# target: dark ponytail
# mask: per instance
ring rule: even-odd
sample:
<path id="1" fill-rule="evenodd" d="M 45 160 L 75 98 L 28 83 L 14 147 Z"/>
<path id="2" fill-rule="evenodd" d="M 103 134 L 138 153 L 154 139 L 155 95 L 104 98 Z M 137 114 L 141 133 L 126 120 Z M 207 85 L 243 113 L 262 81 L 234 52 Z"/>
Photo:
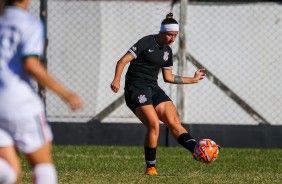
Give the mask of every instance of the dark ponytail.
<path id="1" fill-rule="evenodd" d="M 4 11 L 6 4 L 7 3 L 6 0 L 1 0 L 0 3 L 0 15 L 2 15 Z"/>
<path id="2" fill-rule="evenodd" d="M 165 19 L 163 20 L 161 24 L 163 25 L 166 24 L 178 24 L 178 23 L 173 17 L 173 12 L 172 14 L 171 12 L 167 14 Z"/>
<path id="3" fill-rule="evenodd" d="M 1 16 L 4 12 L 6 6 L 11 6 L 15 3 L 13 2 L 18 2 L 16 1 L 21 2 L 24 0 L 1 0 L 0 5 L 0 14 Z"/>

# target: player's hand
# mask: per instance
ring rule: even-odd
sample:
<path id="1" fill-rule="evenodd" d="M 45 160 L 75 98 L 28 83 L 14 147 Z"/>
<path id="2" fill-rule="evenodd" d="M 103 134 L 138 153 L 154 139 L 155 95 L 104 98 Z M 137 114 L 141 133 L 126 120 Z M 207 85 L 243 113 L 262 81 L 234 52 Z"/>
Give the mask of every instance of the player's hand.
<path id="1" fill-rule="evenodd" d="M 76 94 L 72 92 L 69 92 L 66 96 L 65 98 L 64 96 L 64 100 L 72 110 L 76 110 L 82 108 L 83 104 L 83 103 L 80 97 Z"/>
<path id="2" fill-rule="evenodd" d="M 194 78 L 194 79 L 198 80 L 196 81 L 201 80 L 205 78 L 203 77 L 207 75 L 203 72 L 207 69 L 203 68 L 198 69 L 195 73 Z"/>
<path id="3" fill-rule="evenodd" d="M 111 83 L 111 88 L 113 92 L 117 93 L 119 91 L 120 87 L 120 82 L 116 80 L 112 80 L 114 81 Z"/>

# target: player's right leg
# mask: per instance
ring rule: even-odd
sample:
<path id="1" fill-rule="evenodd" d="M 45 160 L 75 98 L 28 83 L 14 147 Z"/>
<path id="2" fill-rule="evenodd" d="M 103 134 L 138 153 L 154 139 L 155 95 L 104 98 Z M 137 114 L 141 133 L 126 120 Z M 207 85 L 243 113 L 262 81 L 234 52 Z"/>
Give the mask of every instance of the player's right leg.
<path id="1" fill-rule="evenodd" d="M 52 133 L 50 127 L 46 121 L 44 114 L 39 114 L 34 116 L 26 116 L 25 118 L 26 126 L 21 128 L 24 129 L 29 133 L 23 133 L 21 136 L 23 141 L 16 141 L 19 143 L 18 145 L 22 152 L 24 153 L 32 168 L 34 184 L 58 184 L 57 174 L 52 158 L 52 137 L 53 139 Z"/>
<path id="2" fill-rule="evenodd" d="M 29 162 L 33 170 L 34 182 L 36 184 L 57 184 L 57 174 L 52 158 L 52 147 L 51 142 L 45 144 L 41 147 L 35 151 L 31 153 L 25 154 L 27 159 Z"/>
<path id="3" fill-rule="evenodd" d="M 158 142 L 159 132 L 159 120 L 155 110 L 153 106 L 151 105 L 147 105 L 143 106 L 137 107 L 135 111 L 136 115 L 140 120 L 146 127 L 147 128 L 147 132 L 144 143 L 144 148 L 146 164 L 146 170 L 145 174 L 150 175 L 158 175 L 158 174 L 155 168 L 156 160 L 156 151 Z"/>
<path id="4" fill-rule="evenodd" d="M 22 115 L 18 117 L 13 117 L 9 118 L 9 126 L 13 127 L 12 129 L 10 128 L 11 135 L 16 135 L 13 138 L 15 146 L 25 155 L 31 166 L 34 180 L 35 184 L 39 183 L 42 184 L 57 184 L 57 174 L 55 168 L 53 164 L 51 152 L 51 142 L 53 137 L 50 126 L 47 123 L 45 119 L 44 113 L 36 113 L 34 114 L 30 114 Z"/>

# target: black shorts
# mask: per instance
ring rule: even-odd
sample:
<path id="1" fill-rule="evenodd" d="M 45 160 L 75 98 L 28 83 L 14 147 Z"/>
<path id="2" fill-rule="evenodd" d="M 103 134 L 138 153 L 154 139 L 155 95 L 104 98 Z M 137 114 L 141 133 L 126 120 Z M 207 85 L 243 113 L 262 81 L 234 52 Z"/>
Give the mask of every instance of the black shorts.
<path id="1" fill-rule="evenodd" d="M 125 88 L 125 93 L 124 93 L 126 104 L 133 112 L 134 114 L 135 112 L 136 107 L 152 104 L 155 107 L 159 104 L 166 101 L 171 101 L 171 100 L 167 95 L 160 87 L 156 85 L 157 86 L 149 86 L 141 87 L 131 86 L 127 88 Z"/>

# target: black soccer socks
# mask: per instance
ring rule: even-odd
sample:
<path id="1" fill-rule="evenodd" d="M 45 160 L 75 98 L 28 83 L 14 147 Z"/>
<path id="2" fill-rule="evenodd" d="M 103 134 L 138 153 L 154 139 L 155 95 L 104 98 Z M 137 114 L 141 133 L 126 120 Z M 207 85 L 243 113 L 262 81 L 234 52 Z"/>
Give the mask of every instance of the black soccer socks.
<path id="1" fill-rule="evenodd" d="M 145 155 L 145 157 L 147 168 L 154 167 L 155 167 L 156 159 L 156 148 L 144 147 Z"/>
<path id="2" fill-rule="evenodd" d="M 180 135 L 177 140 L 179 144 L 186 148 L 187 149 L 192 153 L 194 152 L 194 148 L 196 144 L 196 140 L 188 133 L 184 133 Z"/>

